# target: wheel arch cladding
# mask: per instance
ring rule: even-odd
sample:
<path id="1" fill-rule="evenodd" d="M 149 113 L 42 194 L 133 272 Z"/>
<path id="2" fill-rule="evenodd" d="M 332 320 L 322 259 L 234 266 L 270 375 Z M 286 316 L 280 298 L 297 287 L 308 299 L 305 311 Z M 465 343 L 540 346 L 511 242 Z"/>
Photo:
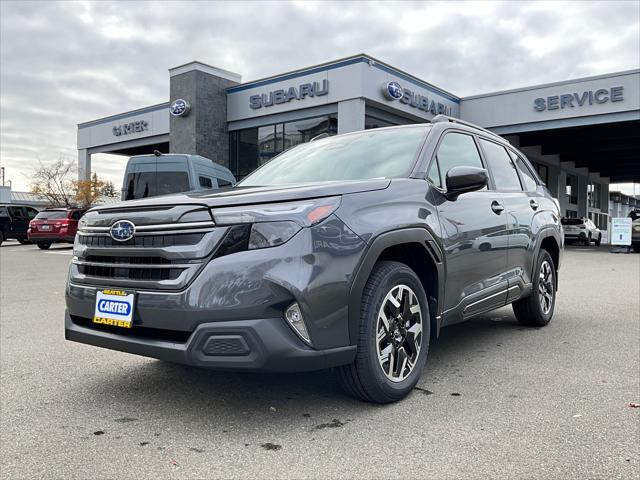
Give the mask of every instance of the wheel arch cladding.
<path id="1" fill-rule="evenodd" d="M 398 261 L 410 267 L 420 279 L 429 302 L 431 337 L 437 336 L 440 325 L 438 318 L 441 311 L 444 289 L 444 269 L 443 256 L 429 231 L 423 228 L 410 228 L 388 232 L 378 236 L 370 245 L 356 271 L 350 289 L 348 315 L 350 344 L 357 342 L 360 319 L 360 304 L 366 283 L 376 263 L 382 260 Z"/>
<path id="2" fill-rule="evenodd" d="M 541 242 L 539 247 L 538 252 L 542 249 L 546 250 L 550 255 L 552 259 L 554 264 L 556 284 L 556 292 L 558 289 L 558 273 L 560 257 L 560 248 L 558 243 L 554 236 L 546 236 Z"/>

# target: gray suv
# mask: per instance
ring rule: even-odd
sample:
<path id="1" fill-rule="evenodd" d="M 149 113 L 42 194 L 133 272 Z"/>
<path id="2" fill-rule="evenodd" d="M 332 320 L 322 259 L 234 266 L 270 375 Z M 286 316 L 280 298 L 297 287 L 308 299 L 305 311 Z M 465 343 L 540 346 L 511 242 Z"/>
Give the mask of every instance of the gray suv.
<path id="1" fill-rule="evenodd" d="M 238 371 L 305 371 L 335 367 L 347 392 L 367 401 L 385 403 L 401 400 L 416 385 L 423 370 L 431 341 L 437 338 L 441 328 L 511 303 L 520 323 L 541 328 L 553 318 L 563 240 L 559 208 L 523 154 L 492 132 L 440 115 L 432 123 L 376 129 L 315 140 L 288 150 L 268 162 L 233 188 L 166 196 L 91 209 L 83 218 L 76 239 L 66 292 L 65 334 L 68 340 L 195 366 Z"/>

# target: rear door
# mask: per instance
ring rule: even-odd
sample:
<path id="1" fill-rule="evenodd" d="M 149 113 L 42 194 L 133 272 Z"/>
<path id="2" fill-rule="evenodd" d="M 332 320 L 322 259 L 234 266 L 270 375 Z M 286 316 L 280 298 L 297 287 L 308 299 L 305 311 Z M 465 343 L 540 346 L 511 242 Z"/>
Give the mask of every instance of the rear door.
<path id="1" fill-rule="evenodd" d="M 530 271 L 532 267 L 532 258 L 535 246 L 535 238 L 533 230 L 534 217 L 541 204 L 540 198 L 543 194 L 537 190 L 537 183 L 523 160 L 516 155 L 512 150 L 490 139 L 482 138 L 480 143 L 486 159 L 490 167 L 496 191 L 500 193 L 505 204 L 506 212 L 508 238 L 507 253 L 507 275 L 509 282 L 507 302 L 511 301 L 519 297 L 526 284 L 531 282 Z M 517 165 L 526 169 L 520 174 Z"/>
<path id="2" fill-rule="evenodd" d="M 28 223 L 29 221 L 24 207 L 12 206 L 8 207 L 10 215 L 12 218 L 10 229 L 12 236 L 19 237 L 26 237 L 27 233 Z"/>
<path id="3" fill-rule="evenodd" d="M 447 274 L 444 306 L 446 323 L 451 323 L 479 312 L 504 305 L 506 301 L 507 282 L 505 274 L 507 268 L 506 251 L 507 242 L 506 231 L 506 217 L 500 196 L 494 191 L 485 188 L 479 191 L 462 194 L 455 200 L 449 200 L 442 194 L 436 203 L 441 227 Z M 446 189 L 446 172 L 456 166 L 469 166 L 486 168 L 480 156 L 475 137 L 469 133 L 448 130 L 441 138 L 428 173 L 428 179 L 444 193 Z"/>

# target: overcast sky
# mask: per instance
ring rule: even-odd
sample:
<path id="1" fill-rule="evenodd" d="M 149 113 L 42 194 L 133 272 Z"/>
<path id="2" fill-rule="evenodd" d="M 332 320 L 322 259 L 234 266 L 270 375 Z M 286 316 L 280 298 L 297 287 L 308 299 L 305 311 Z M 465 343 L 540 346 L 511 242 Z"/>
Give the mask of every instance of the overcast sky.
<path id="1" fill-rule="evenodd" d="M 0 160 L 15 190 L 26 190 L 38 158 L 45 162 L 57 159 L 61 155 L 76 160 L 76 125 L 82 122 L 170 100 L 168 68 L 196 60 L 239 73 L 247 81 L 364 52 L 460 96 L 637 68 L 640 64 L 639 1 L 459 3 L 378 3 L 190 2 L 24 2 L 0 0 Z M 115 156 L 94 156 L 93 168 L 100 175 L 121 185 L 123 159 Z"/>

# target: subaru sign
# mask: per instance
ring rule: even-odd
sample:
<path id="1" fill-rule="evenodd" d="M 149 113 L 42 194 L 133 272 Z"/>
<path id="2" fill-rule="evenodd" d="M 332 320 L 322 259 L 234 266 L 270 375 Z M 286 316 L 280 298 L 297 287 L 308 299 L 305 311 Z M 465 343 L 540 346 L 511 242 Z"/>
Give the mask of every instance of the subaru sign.
<path id="1" fill-rule="evenodd" d="M 402 87 L 399 83 L 394 81 L 390 81 L 383 85 L 383 93 L 385 97 L 389 100 L 400 100 L 403 96 L 404 92 Z"/>
<path id="2" fill-rule="evenodd" d="M 117 241 L 123 242 L 131 239 L 135 232 L 135 225 L 131 222 L 127 220 L 119 220 L 112 225 L 109 232 L 112 238 Z"/>
<path id="3" fill-rule="evenodd" d="M 452 109 L 442 103 L 421 94 L 416 93 L 409 89 L 402 87 L 397 81 L 390 81 L 383 84 L 382 93 L 386 99 L 392 101 L 397 101 L 410 107 L 425 111 L 435 115 L 439 114 L 452 115 Z"/>
<path id="4" fill-rule="evenodd" d="M 170 108 L 170 115 L 177 117 L 182 117 L 187 116 L 190 110 L 190 103 L 183 99 L 176 99 L 171 103 Z"/>
<path id="5" fill-rule="evenodd" d="M 321 82 L 311 82 L 299 85 L 299 87 L 292 86 L 287 88 L 275 90 L 268 93 L 252 95 L 249 98 L 249 105 L 251 109 L 259 109 L 263 107 L 269 107 L 273 105 L 286 103 L 292 100 L 303 100 L 308 97 L 317 97 L 327 95 L 329 90 L 329 81 L 325 79 Z"/>

